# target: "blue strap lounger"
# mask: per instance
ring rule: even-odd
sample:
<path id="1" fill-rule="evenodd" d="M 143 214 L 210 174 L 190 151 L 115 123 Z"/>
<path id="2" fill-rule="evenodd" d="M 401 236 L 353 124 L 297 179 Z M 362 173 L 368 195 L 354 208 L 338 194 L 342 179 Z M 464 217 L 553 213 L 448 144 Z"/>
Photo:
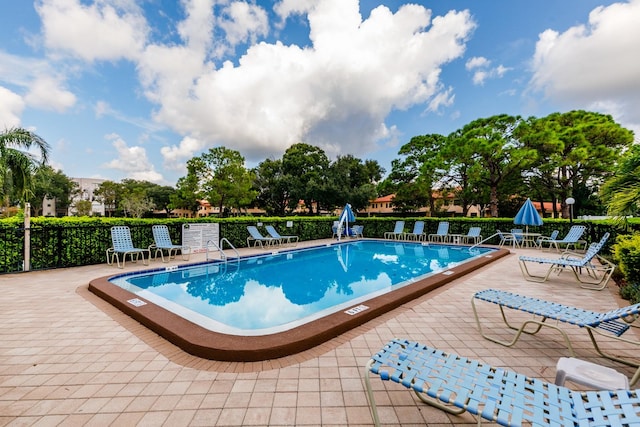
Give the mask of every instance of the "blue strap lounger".
<path id="1" fill-rule="evenodd" d="M 608 239 L 610 234 L 606 232 L 599 242 L 591 244 L 585 254 L 581 256 L 573 252 L 566 252 L 558 258 L 544 258 L 525 256 L 519 256 L 519 264 L 524 277 L 527 281 L 541 282 L 545 282 L 554 271 L 560 273 L 566 268 L 570 268 L 576 279 L 581 283 L 581 287 L 596 290 L 601 290 L 605 288 L 614 271 L 616 266 L 608 260 L 598 255 Z M 536 263 L 550 265 L 544 275 L 540 275 L 532 274 L 528 268 L 527 263 Z M 593 262 L 594 258 L 598 260 L 598 265 Z M 586 277 L 581 274 L 583 269 L 586 273 Z"/>
<path id="2" fill-rule="evenodd" d="M 127 255 L 129 255 L 132 262 L 137 262 L 139 256 L 142 256 L 143 265 L 147 265 L 150 258 L 150 251 L 147 247 L 147 249 L 137 248 L 133 245 L 129 227 L 127 226 L 112 226 L 111 231 L 112 247 L 106 250 L 107 262 L 109 265 L 113 264 L 114 257 L 119 268 L 124 268 Z M 145 260 L 145 252 L 149 254 L 146 262 Z M 121 266 L 119 255 L 122 255 L 122 264 Z"/>
<path id="3" fill-rule="evenodd" d="M 395 338 L 370 359 L 366 366 L 365 383 L 375 426 L 380 425 L 370 378 L 371 374 L 379 375 L 382 380 L 390 380 L 414 391 L 421 401 L 453 414 L 459 414 L 466 411 L 478 417 L 478 426 L 483 419 L 505 426 L 531 425 L 536 426 L 640 426 L 640 390 L 592 391 L 580 392 L 500 368 L 493 367 L 476 360 L 466 358 L 429 347 L 419 343 Z"/>
<path id="4" fill-rule="evenodd" d="M 445 221 L 439 222 L 437 230 L 435 234 L 429 234 L 427 239 L 431 242 L 446 242 L 448 238 L 449 222 Z"/>
<path id="5" fill-rule="evenodd" d="M 172 243 L 168 227 L 167 225 L 152 225 L 152 232 L 154 239 L 154 243 L 148 247 L 150 252 L 155 249 L 155 258 L 160 253 L 163 262 L 166 262 L 176 257 L 177 251 L 181 252 L 183 260 L 188 260 L 190 255 L 190 247 L 186 245 L 176 245 Z M 168 251 L 168 259 L 165 261 L 164 251 Z"/>
<path id="6" fill-rule="evenodd" d="M 581 243 L 585 243 L 580 239 L 586 230 L 586 226 L 582 225 L 573 225 L 570 229 L 566 236 L 561 239 L 552 238 L 540 240 L 540 248 L 542 249 L 544 244 L 548 244 L 550 250 L 553 245 L 559 253 L 561 244 L 567 250 L 572 247 L 575 251 L 577 245 Z"/>
<path id="7" fill-rule="evenodd" d="M 299 236 L 295 235 L 282 235 L 276 230 L 274 226 L 270 225 L 266 225 L 266 229 L 270 236 L 271 237 L 277 239 L 282 243 L 291 244 L 292 246 L 296 246 L 299 240 Z"/>
<path id="8" fill-rule="evenodd" d="M 262 236 L 256 226 L 246 226 L 250 236 L 247 237 L 247 246 L 251 248 L 251 241 L 255 242 L 254 243 L 254 247 L 259 243 L 261 248 L 264 248 L 264 242 L 269 246 L 273 246 L 281 244 L 281 239 L 276 238 L 272 237 L 268 237 Z"/>
<path id="9" fill-rule="evenodd" d="M 400 220 L 395 222 L 394 230 L 391 232 L 385 232 L 384 234 L 384 238 L 387 239 L 400 239 L 404 233 L 404 231 L 405 221 Z"/>
<path id="10" fill-rule="evenodd" d="M 640 365 L 638 361 L 624 358 L 604 352 L 600 347 L 596 339 L 596 334 L 612 339 L 638 346 L 640 341 L 625 338 L 622 335 L 634 326 L 633 324 L 640 314 L 640 303 L 603 312 L 597 312 L 574 307 L 536 298 L 524 296 L 501 290 L 487 289 L 474 294 L 471 302 L 477 326 L 482 337 L 499 344 L 510 347 L 514 345 L 523 333 L 533 335 L 537 333 L 545 326 L 556 330 L 561 334 L 572 357 L 576 356 L 566 331 L 555 325 L 562 322 L 586 329 L 597 352 L 603 357 L 638 368 L 629 384 L 634 385 L 640 377 Z M 504 324 L 516 332 L 511 341 L 505 341 L 488 335 L 483 331 L 476 305 L 477 300 L 498 304 Z M 525 312 L 534 315 L 530 319 L 523 321 L 520 326 L 513 325 L 506 319 L 505 308 Z M 554 320 L 557 324 L 546 323 L 547 319 Z M 534 325 L 532 330 L 526 329 L 529 324 Z"/>

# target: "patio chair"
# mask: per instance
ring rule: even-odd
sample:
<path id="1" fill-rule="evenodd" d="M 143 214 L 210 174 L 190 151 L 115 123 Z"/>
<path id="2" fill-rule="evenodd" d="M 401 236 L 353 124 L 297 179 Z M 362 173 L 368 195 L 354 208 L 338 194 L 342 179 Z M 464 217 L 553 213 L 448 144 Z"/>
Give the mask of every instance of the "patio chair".
<path id="1" fill-rule="evenodd" d="M 581 287 L 594 290 L 601 290 L 605 288 L 614 271 L 616 266 L 611 262 L 598 254 L 601 250 L 609 237 L 608 231 L 603 236 L 599 242 L 591 244 L 583 256 L 574 252 L 565 252 L 560 257 L 555 259 L 525 256 L 519 256 L 519 264 L 525 280 L 536 282 L 545 282 L 554 271 L 560 273 L 566 268 L 570 268 L 575 277 L 581 285 Z M 530 272 L 527 263 L 534 263 L 545 264 L 549 266 L 544 275 L 535 275 Z M 599 260 L 597 264 L 592 261 L 595 259 Z M 587 273 L 585 277 L 582 273 L 583 270 Z"/>
<path id="2" fill-rule="evenodd" d="M 542 247 L 542 243 L 543 241 L 556 240 L 559 234 L 559 230 L 556 229 L 552 231 L 552 233 L 548 236 L 540 236 L 536 241 L 536 245 L 540 248 Z"/>
<path id="3" fill-rule="evenodd" d="M 524 230 L 515 228 L 510 231 L 514 239 L 516 240 L 517 246 L 522 246 L 523 240 L 523 236 Z"/>
<path id="4" fill-rule="evenodd" d="M 481 231 L 481 227 L 472 227 L 467 231 L 469 232 L 465 235 L 460 236 L 461 240 L 461 242 L 469 244 L 470 243 L 476 244 L 480 242 L 482 240 Z"/>
<path id="5" fill-rule="evenodd" d="M 385 232 L 384 234 L 384 238 L 387 239 L 396 239 L 396 240 L 401 238 L 404 232 L 404 229 L 405 221 L 396 221 L 395 224 L 394 230 L 391 232 Z"/>
<path id="6" fill-rule="evenodd" d="M 586 226 L 582 225 L 573 225 L 570 229 L 566 236 L 562 239 L 558 240 L 554 239 L 545 240 L 541 241 L 541 249 L 545 244 L 549 245 L 549 251 L 553 245 L 559 253 L 561 245 L 566 250 L 571 248 L 576 249 L 578 244 L 586 243 L 580 239 L 586 230 Z"/>
<path id="7" fill-rule="evenodd" d="M 603 357 L 638 368 L 630 382 L 632 386 L 640 377 L 640 365 L 638 361 L 603 352 L 596 339 L 596 335 L 605 337 L 609 341 L 615 340 L 620 342 L 638 346 L 640 342 L 633 332 L 623 337 L 624 332 L 638 328 L 634 323 L 640 313 L 640 304 L 636 304 L 603 312 L 592 311 L 531 297 L 524 296 L 501 290 L 487 289 L 474 294 L 471 302 L 477 326 L 482 337 L 496 343 L 509 347 L 515 344 L 523 333 L 531 335 L 535 335 L 544 327 L 552 328 L 560 333 L 571 356 L 576 357 L 572 345 L 566 332 L 558 325 L 564 323 L 586 329 L 596 351 Z M 502 318 L 506 326 L 516 332 L 511 341 L 507 341 L 487 335 L 483 330 L 480 321 L 481 317 L 476 307 L 476 301 L 483 301 L 499 305 Z M 527 318 L 518 326 L 510 323 L 505 313 L 505 308 L 532 314 L 532 318 Z M 533 326 L 527 331 L 529 325 Z"/>
<path id="8" fill-rule="evenodd" d="M 433 234 L 429 234 L 428 239 L 431 242 L 446 242 L 448 238 L 449 222 L 441 221 L 438 225 L 437 231 Z"/>
<path id="9" fill-rule="evenodd" d="M 247 229 L 250 235 L 247 238 L 247 246 L 251 248 L 251 241 L 255 242 L 253 243 L 254 248 L 259 243 L 262 249 L 265 243 L 268 246 L 274 246 L 280 244 L 281 240 L 277 238 L 271 237 L 266 237 L 262 235 L 259 231 L 256 226 L 247 226 Z"/>
<path id="10" fill-rule="evenodd" d="M 280 235 L 273 225 L 268 225 L 265 227 L 271 238 L 279 239 L 281 243 L 291 244 L 293 246 L 297 245 L 299 240 L 299 236 L 295 235 Z"/>
<path id="11" fill-rule="evenodd" d="M 106 253 L 107 257 L 107 262 L 109 265 L 113 264 L 114 257 L 119 268 L 124 268 L 127 255 L 129 255 L 132 262 L 137 262 L 139 256 L 142 256 L 142 261 L 144 265 L 148 265 L 148 260 L 145 263 L 145 252 L 149 254 L 148 259 L 150 259 L 150 252 L 148 248 L 147 249 L 137 248 L 133 246 L 130 230 L 129 226 L 112 226 L 111 231 L 112 247 L 107 249 Z M 120 255 L 122 255 L 122 266 L 120 263 Z"/>
<path id="12" fill-rule="evenodd" d="M 416 221 L 414 224 L 412 232 L 408 232 L 403 234 L 403 239 L 420 241 L 424 239 L 425 235 L 424 234 L 424 221 Z"/>
<path id="13" fill-rule="evenodd" d="M 152 232 L 154 239 L 154 244 L 149 246 L 150 255 L 155 248 L 154 255 L 156 258 L 159 252 L 164 263 L 176 257 L 178 251 L 180 251 L 184 261 L 188 260 L 190 255 L 190 247 L 186 245 L 173 245 L 169 232 L 168 226 L 164 225 L 152 225 Z M 168 258 L 165 262 L 164 251 L 168 251 Z"/>
<path id="14" fill-rule="evenodd" d="M 511 233 L 503 232 L 500 230 L 496 230 L 496 233 L 500 239 L 499 246 L 502 247 L 505 245 L 510 245 L 515 247 L 518 246 L 517 240 L 513 234 Z"/>
<path id="15" fill-rule="evenodd" d="M 351 229 L 351 236 L 357 238 L 363 238 L 363 230 L 364 226 L 360 225 L 354 225 Z"/>
<path id="16" fill-rule="evenodd" d="M 505 426 L 533 425 L 538 426 L 609 426 L 635 425 L 640 422 L 640 390 L 612 390 L 580 392 L 539 379 L 529 377 L 503 368 L 493 367 L 480 361 L 449 353 L 409 340 L 393 339 L 372 357 L 366 365 L 365 382 L 373 419 L 376 426 L 380 425 L 377 409 L 371 384 L 371 374 L 379 375 L 382 380 L 390 380 L 412 390 L 421 401 L 452 414 L 460 414 L 466 411 L 480 419 L 484 419 Z"/>

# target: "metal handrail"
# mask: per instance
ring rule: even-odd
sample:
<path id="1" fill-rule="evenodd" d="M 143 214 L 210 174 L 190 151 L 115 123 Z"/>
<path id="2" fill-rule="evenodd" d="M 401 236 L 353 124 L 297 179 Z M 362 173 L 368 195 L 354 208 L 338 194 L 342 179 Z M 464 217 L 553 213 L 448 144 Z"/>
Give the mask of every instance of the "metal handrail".
<path id="1" fill-rule="evenodd" d="M 470 247 L 470 250 L 475 248 L 476 247 L 493 238 L 493 237 L 500 236 L 500 234 L 498 233 L 494 233 L 494 234 L 486 238 Z M 504 234 L 506 233 L 501 233 Z"/>
<path id="2" fill-rule="evenodd" d="M 214 246 L 216 250 L 220 253 L 221 259 L 226 263 L 228 259 L 227 255 L 223 249 L 225 241 L 230 248 L 236 253 L 236 258 L 239 262 L 240 255 L 236 248 L 235 248 L 227 238 L 222 238 L 219 245 L 212 240 L 208 240 L 206 244 L 206 260 L 209 261 L 209 247 Z"/>

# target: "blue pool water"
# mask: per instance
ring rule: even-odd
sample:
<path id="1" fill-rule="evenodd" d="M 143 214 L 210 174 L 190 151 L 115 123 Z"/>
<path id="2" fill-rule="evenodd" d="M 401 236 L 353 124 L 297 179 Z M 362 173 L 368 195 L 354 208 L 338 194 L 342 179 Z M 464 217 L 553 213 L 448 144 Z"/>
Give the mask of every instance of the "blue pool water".
<path id="1" fill-rule="evenodd" d="M 349 308 L 375 297 L 429 276 L 452 268 L 462 263 L 485 255 L 493 249 L 442 245 L 366 240 L 257 256 L 226 263 L 207 263 L 144 273 L 123 275 L 111 278 L 111 282 L 210 330 L 238 335 L 260 335 L 283 331 L 335 312 Z"/>

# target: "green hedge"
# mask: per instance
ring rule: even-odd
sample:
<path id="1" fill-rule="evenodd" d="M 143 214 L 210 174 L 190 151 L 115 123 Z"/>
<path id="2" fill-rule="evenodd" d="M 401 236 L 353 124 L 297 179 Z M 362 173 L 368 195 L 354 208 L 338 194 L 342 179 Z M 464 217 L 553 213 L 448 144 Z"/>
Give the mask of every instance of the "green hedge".
<path id="1" fill-rule="evenodd" d="M 172 239 L 177 242 L 181 241 L 182 225 L 186 223 L 199 223 L 216 222 L 220 224 L 220 238 L 226 238 L 237 248 L 246 246 L 247 226 L 259 223 L 273 225 L 283 234 L 299 235 L 301 241 L 328 238 L 332 235 L 331 226 L 336 217 L 306 217 L 240 217 L 236 218 L 162 219 L 109 218 L 97 217 L 32 218 L 30 227 L 31 241 L 31 269 L 42 269 L 68 267 L 104 263 L 106 259 L 105 250 L 111 246 L 110 227 L 116 225 L 126 225 L 130 227 L 134 244 L 139 247 L 146 247 L 153 243 L 151 226 L 155 224 L 166 224 L 169 228 Z M 514 226 L 512 218 L 493 218 L 367 217 L 360 215 L 355 224 L 364 225 L 364 237 L 382 238 L 385 232 L 394 230 L 395 221 L 401 219 L 405 221 L 405 231 L 412 231 L 415 220 L 425 221 L 425 234 L 436 233 L 439 221 L 449 221 L 451 234 L 466 234 L 471 226 L 481 227 L 483 237 L 487 238 L 498 230 L 507 231 L 521 226 Z M 21 218 L 0 219 L 0 273 L 22 271 L 24 247 L 24 226 Z M 575 221 L 589 226 L 586 238 L 589 242 L 598 240 L 603 233 L 608 231 L 612 233 L 611 243 L 618 234 L 628 234 L 630 229 L 640 229 L 640 221 L 631 220 L 627 229 L 622 229 L 614 221 Z M 556 228 L 562 237 L 572 225 L 567 220 L 545 220 L 544 226 L 531 228 L 547 236 Z M 495 238 L 487 243 L 497 243 L 499 239 Z M 286 227 L 288 221 L 292 222 L 292 227 Z M 264 227 L 258 228 L 266 235 Z"/>

